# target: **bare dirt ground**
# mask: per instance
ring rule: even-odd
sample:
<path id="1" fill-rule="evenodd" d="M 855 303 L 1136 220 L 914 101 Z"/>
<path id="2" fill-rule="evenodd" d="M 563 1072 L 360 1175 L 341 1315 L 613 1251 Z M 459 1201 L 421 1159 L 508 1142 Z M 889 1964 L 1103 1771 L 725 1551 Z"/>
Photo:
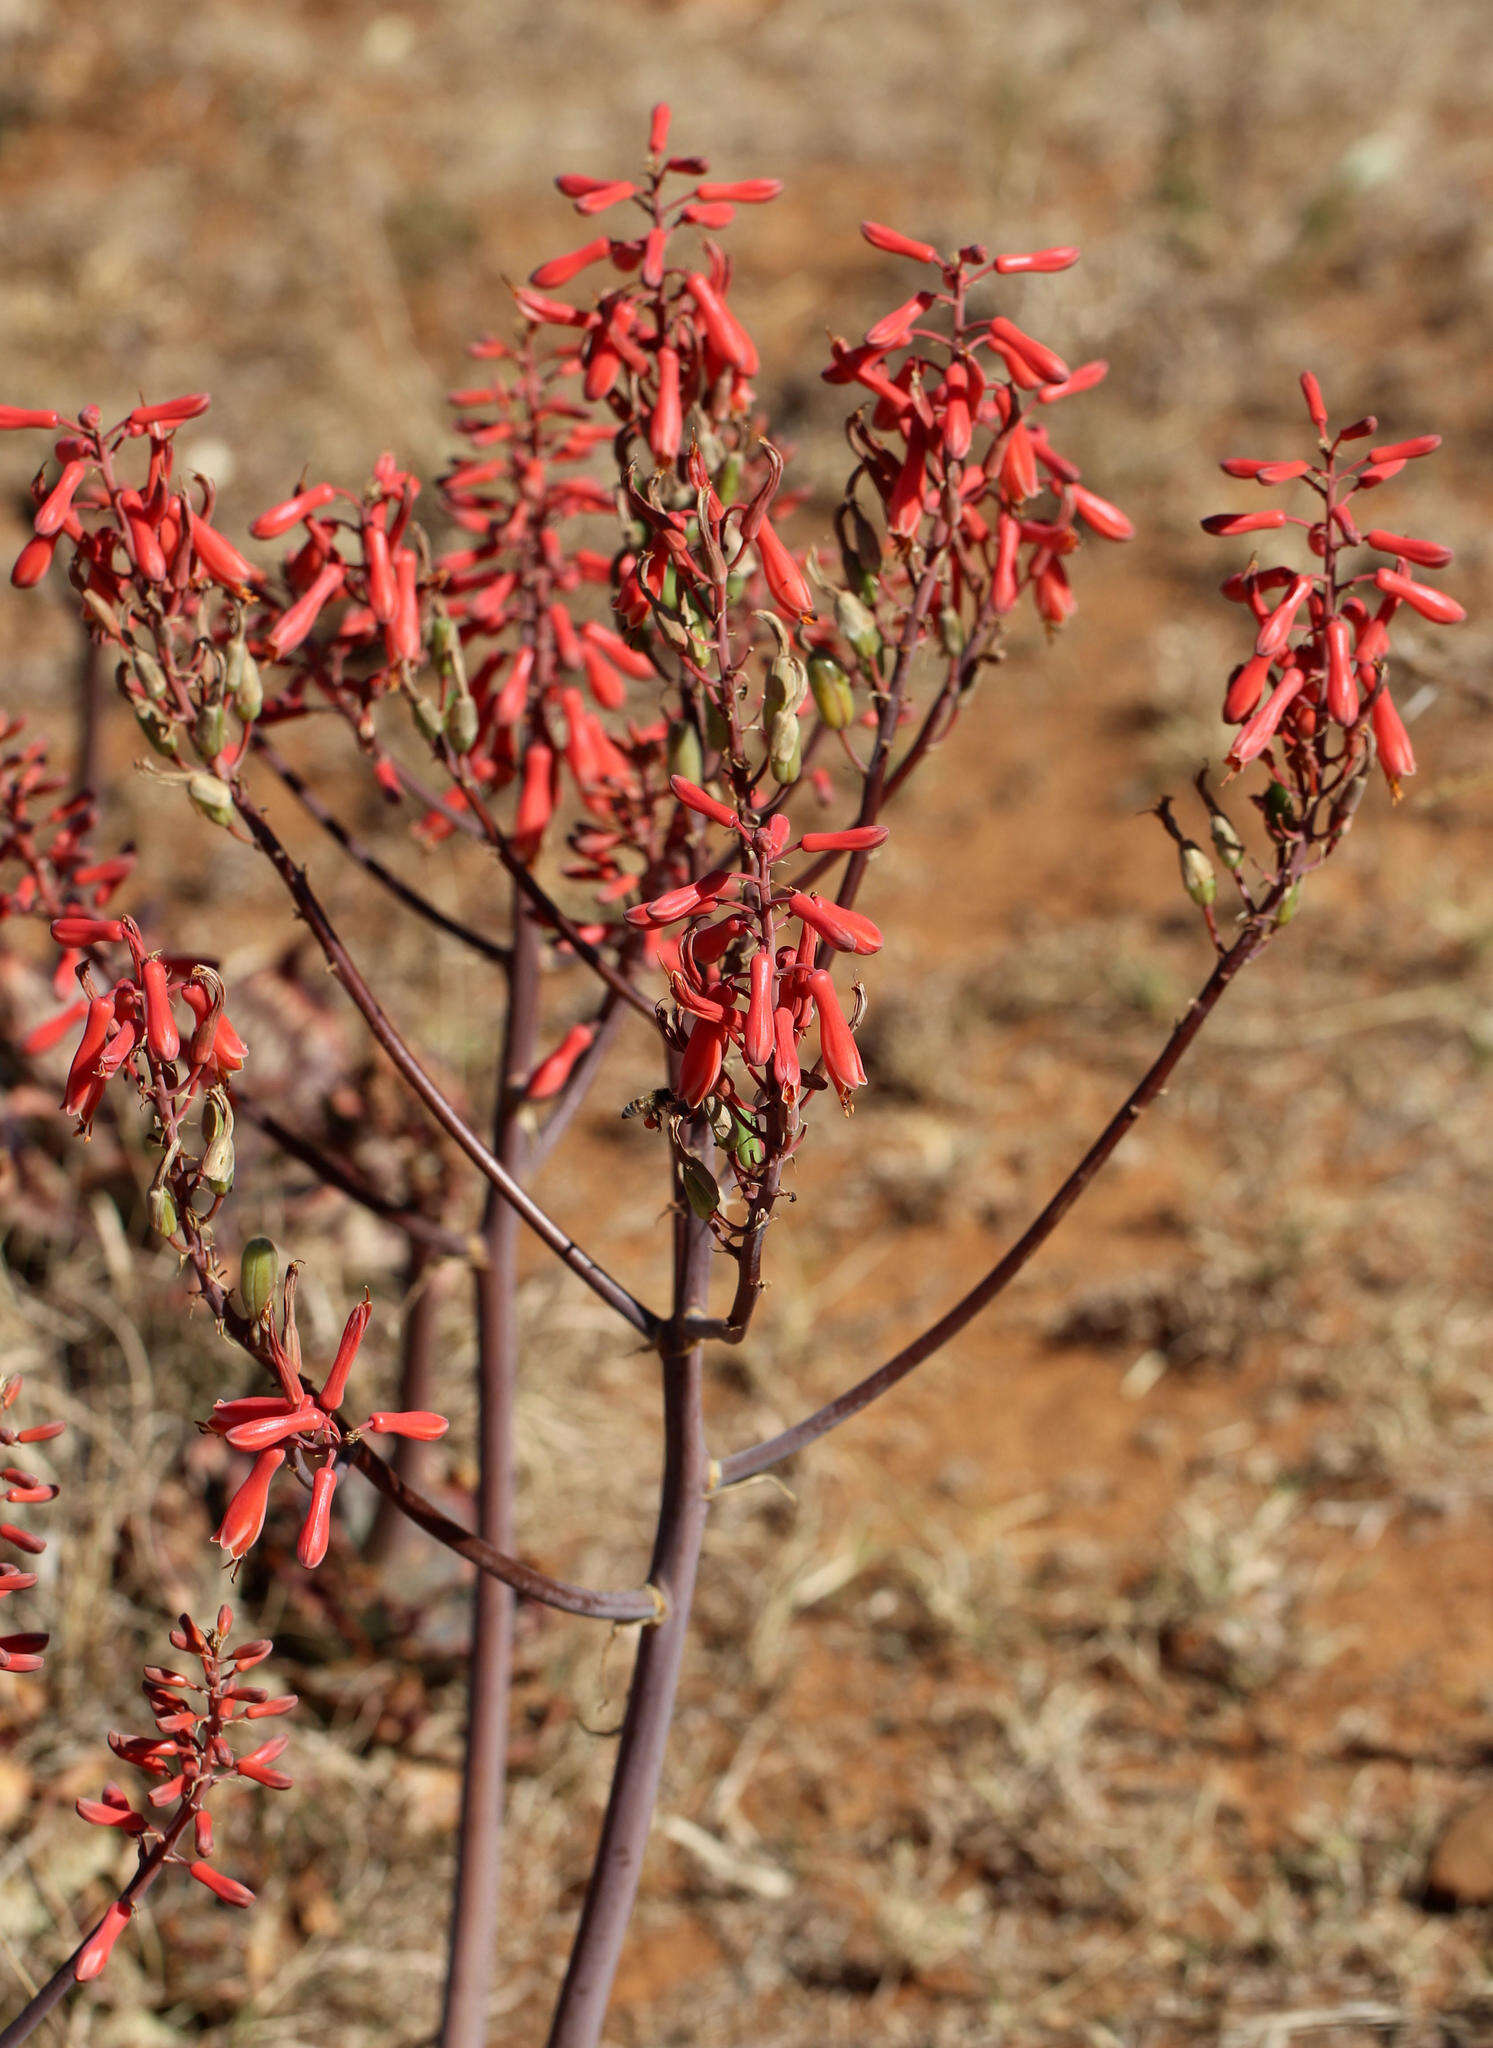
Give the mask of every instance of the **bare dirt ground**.
<path id="1" fill-rule="evenodd" d="M 433 473 L 464 339 L 504 320 L 504 283 L 568 240 L 551 172 L 627 166 L 657 96 L 724 174 L 783 174 L 785 199 L 740 224 L 740 296 L 802 473 L 830 499 L 843 461 L 817 365 L 826 324 L 852 334 L 900 293 L 853 233 L 866 212 L 941 238 L 1082 242 L 1084 265 L 1011 301 L 1053 345 L 1115 366 L 1069 429 L 1092 480 L 1137 516 L 1139 539 L 1079 562 L 1080 617 L 1052 647 L 1025 628 L 939 760 L 867 902 L 892 937 L 874 980 L 865 1107 L 819 1135 L 776 1243 L 762 1327 L 718 1375 L 711 1426 L 722 1448 L 788 1419 L 922 1323 L 1023 1224 L 1142 1068 L 1209 963 L 1148 804 L 1221 750 L 1216 708 L 1237 625 L 1215 588 L 1235 560 L 1196 525 L 1221 504 L 1219 456 L 1294 452 L 1306 363 L 1342 413 L 1373 406 L 1389 435 L 1440 430 L 1447 448 L 1396 489 L 1393 524 L 1453 542 L 1468 627 L 1407 642 L 1421 772 L 1396 813 L 1376 795 L 1337 866 L 1218 1016 L 1167 1097 L 1017 1290 L 922 1375 L 771 1486 L 728 1497 L 715 1517 L 663 1805 L 609 2038 L 630 2048 L 976 2047 L 1476 2047 L 1493 2039 L 1493 1908 L 1426 1897 L 1428 1856 L 1447 1819 L 1493 1787 L 1493 1380 L 1488 1353 L 1493 934 L 1489 492 L 1493 24 L 1479 5 L 1174 5 L 500 4 L 92 6 L 81 0 L 0 0 L 0 393 L 19 404 L 213 389 L 195 449 L 236 525 L 290 486 L 304 461 L 354 479 L 386 443 Z M 54 2038 L 84 2048 L 415 2044 L 435 2016 L 461 1720 L 460 1593 L 411 1550 L 380 1595 L 344 1544 L 308 1594 L 292 1572 L 242 1589 L 300 1692 L 293 1793 L 226 1821 L 261 1904 L 241 1921 L 177 1888 Z M 137 1163 L 60 1145 L 44 1197 L 11 1198 L 0 1352 L 66 1415 L 47 1683 L 13 1683 L 0 1714 L 0 2007 L 69 1943 L 118 1850 L 72 1817 L 171 1613 L 217 1597 L 204 1549 L 224 1471 L 180 1424 L 243 1376 L 205 1325 L 183 1337 L 168 1263 L 145 1249 Z M 527 1614 L 522 1635 L 514 1819 L 494 2042 L 535 2041 L 583 1880 L 629 1656 L 579 1623 Z M 645 1551 L 656 1433 L 650 1376 L 582 1297 L 536 1262 L 528 1286 L 523 1544 L 555 1569 L 628 1580 Z M 121 835 L 152 825 L 138 907 L 186 890 L 176 936 L 217 946 L 236 985 L 275 958 L 270 897 L 237 849 L 159 824 L 118 733 L 112 810 Z M 610 1265 L 648 1279 L 659 1203 L 658 1156 L 614 1110 L 652 1078 L 626 1038 L 546 1191 Z M 482 973 L 388 916 L 306 836 L 316 875 L 378 960 L 394 1006 L 480 1098 L 492 1025 Z M 325 1342 L 365 1277 L 379 1289 L 372 1370 L 390 1373 L 400 1280 L 394 1241 L 287 1179 L 245 1220 L 307 1252 L 309 1314 Z M 45 606 L 5 599 L 6 704 L 63 731 L 70 646 Z M 469 1478 L 462 1302 L 448 1292 L 453 1488 Z M 19 544 L 27 452 L 11 445 L 0 545 Z M 307 1005 L 335 1058 L 354 1036 L 309 972 Z M 473 861 L 445 897 L 480 915 L 491 880 Z"/>

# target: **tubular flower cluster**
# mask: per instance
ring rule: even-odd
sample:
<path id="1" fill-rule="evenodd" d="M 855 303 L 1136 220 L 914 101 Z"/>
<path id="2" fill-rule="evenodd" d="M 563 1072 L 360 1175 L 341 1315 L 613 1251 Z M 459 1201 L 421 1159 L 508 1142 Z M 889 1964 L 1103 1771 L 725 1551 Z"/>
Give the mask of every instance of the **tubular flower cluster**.
<path id="1" fill-rule="evenodd" d="M 6 1508 L 45 1506 L 58 1497 L 59 1486 L 12 1463 L 0 1468 L 0 1500 Z M 0 1628 L 0 1672 L 29 1673 L 41 1669 L 49 1635 L 34 1631 L 5 1632 Z M 0 1422 L 0 1452 L 6 1453 L 58 1437 L 66 1426 L 59 1421 L 18 1428 Z M 0 1547 L 26 1557 L 36 1557 L 46 1549 L 45 1539 L 7 1518 L 0 1520 Z M 35 1573 L 14 1564 L 9 1558 L 0 1554 L 0 1604 L 14 1594 L 32 1590 L 38 1581 Z M 24 1384 L 19 1374 L 0 1378 L 0 1417 L 12 1409 Z"/>
<path id="2" fill-rule="evenodd" d="M 244 1065 L 248 1049 L 224 1012 L 224 985 L 212 969 L 148 954 L 135 920 L 68 911 L 52 920 L 52 938 L 80 963 L 76 971 L 85 991 L 82 1001 L 38 1029 L 27 1041 L 27 1051 L 38 1052 L 81 1019 L 82 1030 L 69 1070 L 61 1106 L 87 1132 L 110 1080 L 125 1070 L 143 1092 L 158 1086 L 176 1105 L 184 1105 L 202 1088 L 217 1090 Z M 96 992 L 90 962 L 97 948 L 122 944 L 130 950 L 131 971 L 115 980 L 106 993 Z M 179 999 L 191 1017 L 183 1033 L 175 1005 Z"/>
<path id="3" fill-rule="evenodd" d="M 155 1725 L 154 1735 L 109 1734 L 109 1747 L 117 1757 L 157 1782 L 138 1806 L 117 1783 L 106 1784 L 99 1799 L 78 1798 L 75 1809 L 90 1825 L 117 1830 L 133 1839 L 140 1861 L 136 1877 L 84 1943 L 73 1966 L 77 1981 L 87 1982 L 100 1975 L 132 1914 L 135 1898 L 167 1866 L 180 1866 L 224 1904 L 243 1907 L 253 1903 L 255 1893 L 214 1866 L 214 1829 L 207 1802 L 215 1786 L 234 1780 L 272 1790 L 287 1790 L 293 1781 L 275 1766 L 288 1741 L 283 1735 L 260 1741 L 247 1751 L 236 1750 L 228 1735 L 233 1726 L 286 1715 L 298 1705 L 295 1694 L 276 1695 L 244 1678 L 270 1655 L 274 1645 L 267 1639 L 228 1648 L 234 1615 L 226 1604 L 206 1632 L 184 1614 L 170 1634 L 171 1645 L 200 1664 L 201 1678 L 161 1666 L 146 1666 L 142 1688 Z"/>
<path id="4" fill-rule="evenodd" d="M 272 1482 L 289 1455 L 310 1477 L 310 1501 L 296 1552 L 307 1570 L 321 1564 L 329 1547 L 331 1509 L 345 1447 L 365 1433 L 381 1433 L 429 1442 L 446 1433 L 446 1418 L 423 1411 L 374 1413 L 359 1429 L 346 1430 L 337 1418 L 349 1376 L 372 1311 L 367 1293 L 349 1316 L 329 1372 L 319 1392 L 308 1391 L 301 1378 L 301 1347 L 296 1325 L 295 1298 L 298 1267 L 292 1263 L 284 1279 L 280 1328 L 276 1331 L 267 1292 L 260 1315 L 270 1359 L 281 1388 L 280 1394 L 217 1401 L 205 1427 L 254 1459 L 250 1473 L 235 1492 L 214 1539 L 236 1566 L 262 1534 Z"/>
<path id="5" fill-rule="evenodd" d="M 1223 595 L 1249 609 L 1256 628 L 1253 650 L 1230 676 L 1222 715 L 1239 729 L 1227 758 L 1235 771 L 1262 756 L 1274 770 L 1283 758 L 1307 802 L 1314 800 L 1344 764 L 1360 764 L 1371 744 L 1393 795 L 1415 770 L 1414 751 L 1387 684 L 1391 624 L 1403 606 L 1436 625 L 1460 623 L 1467 616 L 1459 603 L 1412 572 L 1446 567 L 1453 554 L 1442 544 L 1373 527 L 1361 532 L 1351 503 L 1439 445 L 1435 434 L 1350 453 L 1373 435 L 1378 422 L 1369 416 L 1351 423 L 1329 439 L 1319 386 L 1309 372 L 1302 379 L 1308 410 L 1320 439 L 1321 461 L 1230 459 L 1222 464 L 1225 475 L 1267 486 L 1302 482 L 1321 502 L 1311 517 L 1280 510 L 1214 514 L 1202 522 L 1207 532 L 1227 537 L 1289 527 L 1302 529 L 1319 568 L 1302 573 L 1285 566 L 1252 567 L 1224 582 Z M 1342 554 L 1365 549 L 1390 557 L 1390 562 L 1343 574 Z"/>
<path id="6" fill-rule="evenodd" d="M 1113 542 L 1131 539 L 1134 529 L 1127 516 L 1082 483 L 1079 467 L 1057 451 L 1032 407 L 1049 405 L 1101 382 L 1108 365 L 1096 360 L 1072 371 L 1062 357 L 1003 315 L 970 311 L 971 290 L 999 275 L 1062 270 L 1078 259 L 1071 247 L 995 258 L 981 245 L 969 245 L 950 257 L 878 223 L 866 222 L 861 232 L 875 249 L 931 267 L 937 278 L 871 326 L 860 345 L 835 338 L 825 381 L 864 389 L 875 402 L 868 419 L 857 413 L 847 432 L 858 463 L 851 490 L 863 479 L 878 503 L 888 539 L 898 557 L 933 546 L 941 556 L 931 615 L 1007 617 L 1029 589 L 1041 619 L 1059 627 L 1075 608 L 1066 564 L 1085 532 Z M 856 539 L 841 530 L 847 573 L 869 598 L 882 568 L 879 552 L 862 527 Z"/>
<path id="7" fill-rule="evenodd" d="M 65 779 L 49 768 L 45 740 L 23 740 L 24 722 L 17 717 L 0 719 L 0 864 L 14 864 L 20 871 L 14 886 L 0 890 L 0 921 L 17 916 L 51 916 L 64 902 L 94 911 L 102 910 L 136 865 L 133 852 L 101 860 L 89 848 L 98 819 L 98 801 L 91 791 L 76 791 L 47 806 L 40 817 L 32 815 L 38 805 L 70 788 Z M 69 989 L 79 956 L 75 948 L 66 953 L 55 974 L 59 995 Z"/>
<path id="8" fill-rule="evenodd" d="M 690 1110 L 714 1097 L 732 1112 L 741 1134 L 729 1148 L 747 1179 L 766 1154 L 767 1126 L 784 1111 L 795 1112 L 803 1087 L 825 1085 L 816 1068 L 805 1076 L 799 1048 L 812 1022 L 819 1024 L 819 1068 L 846 1108 L 867 1075 L 821 950 L 866 956 L 882 949 L 882 934 L 868 917 L 779 880 L 775 872 L 782 861 L 801 851 L 867 851 L 886 839 L 884 826 L 792 838 L 788 818 L 779 812 L 759 824 L 680 776 L 673 778 L 674 792 L 685 809 L 735 835 L 739 866 L 723 866 L 626 912 L 629 923 L 656 932 L 684 923 L 669 976 L 682 1052 L 677 1093 Z M 754 1083 L 753 1097 L 744 1096 L 725 1066 L 730 1052 L 738 1052 Z"/>

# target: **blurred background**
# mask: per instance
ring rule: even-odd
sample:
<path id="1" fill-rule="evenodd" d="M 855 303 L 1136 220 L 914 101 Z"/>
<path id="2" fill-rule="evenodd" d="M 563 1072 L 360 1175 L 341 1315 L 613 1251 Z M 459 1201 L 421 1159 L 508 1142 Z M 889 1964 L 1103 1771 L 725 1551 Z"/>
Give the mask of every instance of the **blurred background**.
<path id="1" fill-rule="evenodd" d="M 549 181 L 560 170 L 627 174 L 659 97 L 718 176 L 781 175 L 783 199 L 737 218 L 735 302 L 763 347 L 762 388 L 811 497 L 798 538 L 838 496 L 840 394 L 817 381 L 827 327 L 854 337 L 908 287 L 855 233 L 865 214 L 944 243 L 1082 244 L 1078 269 L 1013 289 L 1005 309 L 1074 361 L 1107 356 L 1109 382 L 1064 410 L 1064 443 L 1140 532 L 1078 561 L 1079 616 L 1051 646 L 1023 622 L 876 868 L 865 903 L 891 936 L 872 983 L 867 1096 L 852 1123 L 821 1118 L 754 1337 L 716 1375 L 711 1425 L 722 1450 L 787 1420 L 920 1327 L 1022 1226 L 1144 1066 L 1210 963 L 1149 804 L 1222 752 L 1221 683 L 1244 649 L 1217 582 L 1247 556 L 1197 523 L 1244 500 L 1218 459 L 1310 453 L 1296 375 L 1315 368 L 1337 419 L 1373 409 L 1384 440 L 1434 429 L 1447 443 L 1375 504 L 1388 525 L 1452 542 L 1466 627 L 1407 629 L 1397 681 L 1422 767 L 1397 810 L 1376 789 L 1340 859 L 1216 1018 L 1167 1096 L 1022 1283 L 935 1364 L 772 1486 L 746 1487 L 716 1513 L 661 1811 L 609 2039 L 636 2047 L 863 2044 L 1460 2048 L 1493 2039 L 1493 1272 L 1487 1232 L 1493 1041 L 1493 741 L 1489 737 L 1493 18 L 1476 0 L 1218 4 L 573 0 L 142 4 L 0 0 L 0 397 L 26 406 L 212 390 L 214 410 L 181 439 L 236 532 L 310 468 L 355 484 L 384 446 L 432 477 L 450 448 L 444 401 L 474 334 L 507 327 L 506 284 L 582 237 Z M 437 2012 L 460 1737 L 462 1592 L 420 1548 L 400 1551 L 383 1594 L 343 1540 L 309 1594 L 288 1574 L 244 1585 L 250 1632 L 275 1631 L 299 1691 L 294 1794 L 226 1818 L 226 1866 L 263 1889 L 242 1921 L 175 1891 L 53 2036 L 81 2047 L 416 2043 Z M 57 1141 L 43 1196 L 9 1181 L 0 1353 L 73 1428 L 57 1459 L 48 1674 L 0 1698 L 0 2008 L 65 1951 L 120 1853 L 70 1812 L 105 1776 L 104 1729 L 133 1723 L 132 1674 L 180 1605 L 219 1597 L 205 1548 L 224 1474 L 180 1420 L 248 1380 L 206 1324 L 179 1318 L 170 1262 L 147 1248 L 136 1167 Z M 625 1581 L 645 1554 L 657 1443 L 652 1377 L 584 1296 L 535 1260 L 525 1290 L 523 1546 L 554 1570 Z M 630 1652 L 565 1617 L 525 1615 L 496 2042 L 538 2039 L 598 1819 Z M 106 835 L 143 841 L 131 909 L 220 954 L 232 988 L 271 967 L 298 980 L 313 1041 L 364 1102 L 357 1038 L 240 848 L 162 810 L 115 721 Z M 275 808 L 410 1029 L 479 1100 L 491 1057 L 492 992 L 480 969 L 390 914 L 279 799 Z M 546 1173 L 547 1202 L 646 1294 L 662 1196 L 657 1144 L 616 1114 L 654 1075 L 624 1035 L 583 1124 Z M 366 1278 L 380 1294 L 368 1378 L 389 1385 L 403 1276 L 395 1240 L 288 1176 L 238 1219 L 307 1255 L 307 1317 L 325 1346 Z M 5 708 L 65 737 L 77 653 L 59 598 L 4 591 Z M 480 859 L 429 863 L 315 734 L 305 757 L 447 906 L 480 916 L 493 886 Z M 470 1479 L 464 1290 L 440 1290 L 454 1490 Z M 0 446 L 0 555 L 20 547 L 34 448 Z"/>

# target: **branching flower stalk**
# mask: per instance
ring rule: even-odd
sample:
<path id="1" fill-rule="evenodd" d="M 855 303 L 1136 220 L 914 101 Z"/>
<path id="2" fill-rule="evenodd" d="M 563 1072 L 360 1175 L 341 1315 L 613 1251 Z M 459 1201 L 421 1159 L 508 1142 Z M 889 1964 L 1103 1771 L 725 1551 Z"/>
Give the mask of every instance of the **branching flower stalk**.
<path id="1" fill-rule="evenodd" d="M 715 236 L 779 190 L 773 179 L 712 180 L 704 158 L 669 154 L 669 109 L 656 109 L 640 176 L 556 181 L 593 233 L 515 291 L 518 331 L 474 344 L 482 381 L 452 394 L 462 449 L 440 481 L 445 551 L 416 518 L 421 482 L 385 453 L 361 490 L 306 478 L 249 528 L 280 560 L 267 567 L 222 533 L 211 483 L 178 477 L 175 436 L 208 405 L 200 393 L 104 418 L 0 406 L 0 428 L 52 433 L 16 585 L 65 564 L 86 633 L 151 751 L 161 783 L 264 863 L 450 1167 L 438 1195 L 383 1184 L 259 1096 L 219 963 L 156 949 L 114 903 L 132 860 L 94 856 L 95 796 L 66 794 L 13 724 L 0 733 L 1 916 L 50 925 L 61 1014 L 42 1018 L 18 1052 L 35 1065 L 72 1040 L 62 1105 L 84 1136 L 99 1118 L 138 1116 L 159 1159 L 145 1207 L 215 1322 L 272 1381 L 226 1392 L 201 1425 L 249 1459 L 215 1537 L 235 1569 L 291 1480 L 306 1488 L 297 1569 L 323 1566 L 342 1473 L 357 1468 L 380 1492 L 379 1553 L 396 1514 L 476 1567 L 469 1718 L 442 2048 L 481 2048 L 495 1973 L 514 1597 L 641 1630 L 611 1789 L 550 2048 L 598 2043 L 645 1858 L 711 1500 L 806 1448 L 931 1358 L 1023 1269 L 1162 1089 L 1232 982 L 1295 916 L 1304 882 L 1339 848 L 1377 763 L 1396 796 L 1415 764 L 1387 679 L 1396 614 L 1455 624 L 1462 608 L 1423 576 L 1450 560 L 1440 544 L 1358 523 L 1361 498 L 1436 446 L 1434 435 L 1375 445 L 1371 418 L 1333 432 L 1315 379 L 1302 377 L 1315 457 L 1225 462 L 1250 487 L 1301 486 L 1308 508 L 1225 512 L 1204 523 L 1223 538 L 1299 532 L 1307 566 L 1246 564 L 1223 587 L 1249 620 L 1250 647 L 1226 685 L 1227 783 L 1197 777 L 1199 844 L 1168 799 L 1157 807 L 1214 954 L 1212 970 L 1148 1070 L 1028 1228 L 936 1321 L 821 1407 L 764 1442 L 723 1453 L 709 1434 L 711 1347 L 741 1341 L 760 1301 L 778 1211 L 817 1116 L 850 1108 L 870 1079 L 856 1035 L 866 1002 L 854 966 L 885 943 L 860 903 L 917 775 L 952 730 L 1023 605 L 1053 633 L 1072 615 L 1082 547 L 1129 540 L 1133 527 L 1053 441 L 1051 408 L 1100 385 L 1105 363 L 1072 365 L 1001 310 L 1002 280 L 1067 272 L 1077 250 L 948 252 L 875 221 L 863 237 L 920 282 L 855 344 L 833 337 L 823 378 L 848 394 L 850 469 L 825 550 L 794 550 L 789 461 L 758 402 L 759 351 L 733 304 L 731 263 Z M 296 1279 L 236 1188 L 236 1124 L 404 1234 L 411 1283 L 452 1262 L 472 1275 L 479 1479 L 469 1527 L 429 1501 L 369 1440 L 438 1445 L 445 1387 L 354 1422 L 343 1397 L 374 1302 L 366 1292 L 319 1387 L 308 1380 L 295 1318 Z M 514 1555 L 515 1394 L 523 1364 L 515 1285 L 526 1229 L 656 1357 L 662 1425 L 655 1547 L 630 1588 L 576 1587 Z M 231 1904 L 248 1900 L 205 1861 L 203 1797 L 225 1773 L 279 1782 L 266 1753 L 234 1761 L 226 1724 L 281 1708 L 239 1687 L 223 1614 L 212 1633 L 180 1626 L 204 1680 L 148 1673 L 158 1733 L 126 1749 L 160 1784 L 161 1824 L 111 1791 L 84 1817 L 140 1836 L 141 1866 L 82 1947 L 0 2037 L 17 2044 L 72 1983 L 92 1977 L 191 1824 L 198 1877 Z M 282 790 L 396 910 L 468 953 L 501 989 L 490 1137 L 395 1021 L 367 971 L 374 949 L 343 936 L 268 804 Z M 669 1188 L 672 1281 L 663 1307 L 602 1266 L 533 1191 L 611 1055 L 629 1062 L 627 1116 L 656 1138 Z M 453 916 L 356 832 L 287 750 L 312 712 L 342 721 L 352 753 L 427 851 L 501 871 L 502 928 Z M 423 1388 L 433 1349 L 409 1329 L 407 1381 Z"/>

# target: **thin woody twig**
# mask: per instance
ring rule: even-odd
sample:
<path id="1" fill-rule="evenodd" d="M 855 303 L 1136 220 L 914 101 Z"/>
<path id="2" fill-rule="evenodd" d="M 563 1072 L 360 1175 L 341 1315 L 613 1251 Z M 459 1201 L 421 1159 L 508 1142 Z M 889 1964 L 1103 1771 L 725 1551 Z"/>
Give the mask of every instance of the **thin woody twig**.
<path id="1" fill-rule="evenodd" d="M 600 1266 L 523 1190 L 474 1131 L 415 1057 L 364 981 L 306 878 L 259 809 L 240 787 L 235 787 L 235 807 L 255 843 L 267 855 L 341 983 L 365 1019 L 376 1042 L 427 1109 L 544 1243 L 630 1326 L 652 1342 L 662 1320 Z"/>
<path id="2" fill-rule="evenodd" d="M 1054 1230 L 1150 1103 L 1154 1101 L 1235 976 L 1262 948 L 1271 934 L 1269 922 L 1252 923 L 1219 962 L 1154 1062 L 1038 1216 L 986 1275 L 939 1319 L 870 1374 L 784 1432 L 721 1460 L 717 1484 L 728 1487 L 768 1470 L 862 1411 L 934 1354 L 970 1323 L 1019 1273 Z"/>

